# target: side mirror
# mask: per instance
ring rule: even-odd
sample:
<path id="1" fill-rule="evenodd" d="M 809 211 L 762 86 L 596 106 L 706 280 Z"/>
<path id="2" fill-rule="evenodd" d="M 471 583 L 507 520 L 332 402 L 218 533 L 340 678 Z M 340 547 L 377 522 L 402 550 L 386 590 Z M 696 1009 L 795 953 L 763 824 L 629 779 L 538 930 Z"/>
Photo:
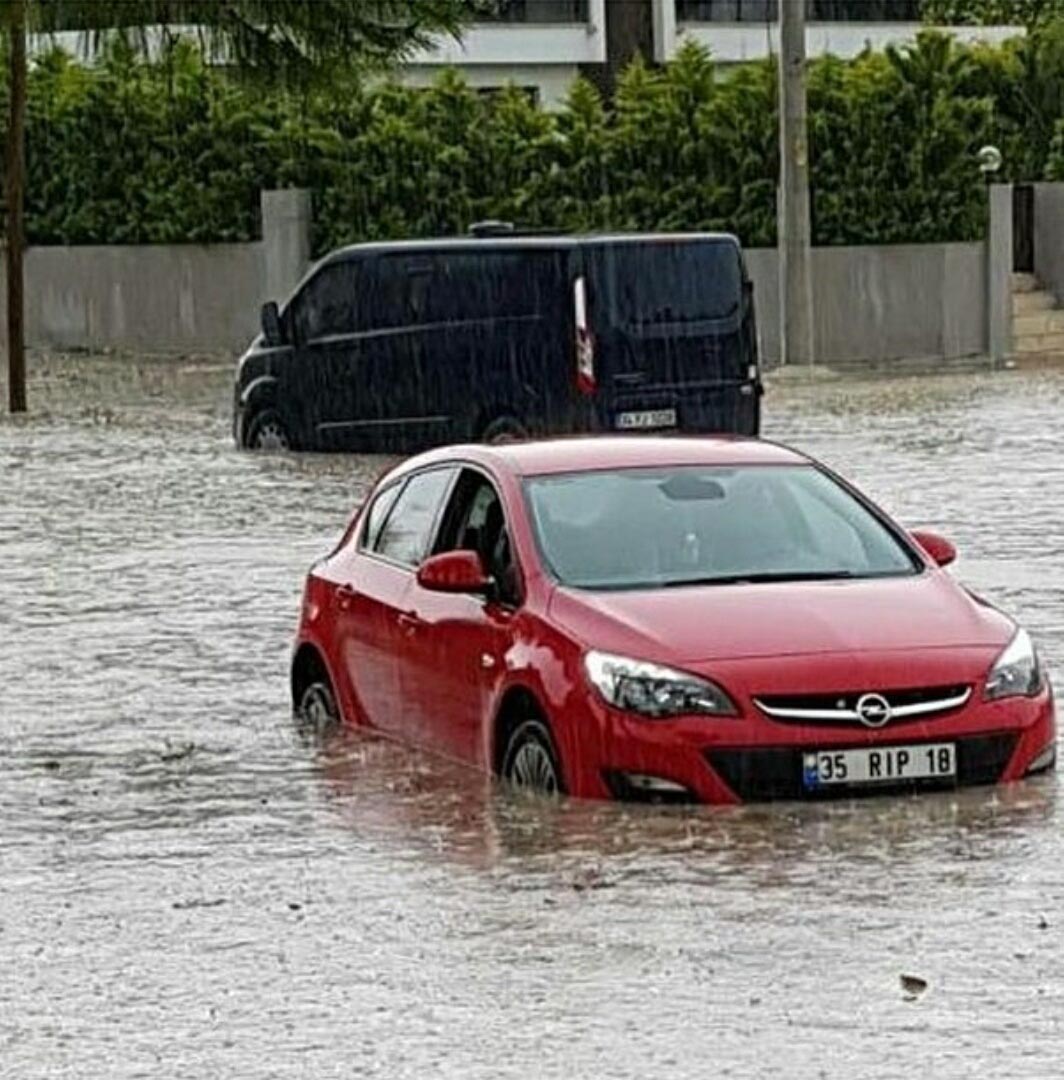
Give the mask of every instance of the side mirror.
<path id="1" fill-rule="evenodd" d="M 454 550 L 430 557 L 420 567 L 417 573 L 418 585 L 428 590 L 447 593 L 463 593 L 486 596 L 494 589 L 492 579 L 486 574 L 480 557 L 476 552 L 465 550 Z"/>
<path id="2" fill-rule="evenodd" d="M 957 557 L 957 551 L 954 545 L 948 540 L 934 532 L 925 530 L 917 530 L 910 533 L 911 537 L 931 558 L 939 566 L 944 567 L 954 562 Z"/>
<path id="3" fill-rule="evenodd" d="M 272 347 L 277 347 L 283 344 L 283 339 L 279 309 L 275 300 L 264 303 L 261 310 L 261 326 L 264 340 L 266 345 Z"/>

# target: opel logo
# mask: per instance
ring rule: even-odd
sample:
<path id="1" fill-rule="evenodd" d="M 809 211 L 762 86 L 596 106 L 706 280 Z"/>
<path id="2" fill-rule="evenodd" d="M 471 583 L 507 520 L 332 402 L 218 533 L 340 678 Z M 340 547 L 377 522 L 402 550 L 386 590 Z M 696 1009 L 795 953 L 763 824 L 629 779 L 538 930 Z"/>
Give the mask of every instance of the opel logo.
<path id="1" fill-rule="evenodd" d="M 868 693 L 859 698 L 856 704 L 856 712 L 861 723 L 869 728 L 881 728 L 891 719 L 892 711 L 888 702 L 882 695 L 874 693 Z"/>

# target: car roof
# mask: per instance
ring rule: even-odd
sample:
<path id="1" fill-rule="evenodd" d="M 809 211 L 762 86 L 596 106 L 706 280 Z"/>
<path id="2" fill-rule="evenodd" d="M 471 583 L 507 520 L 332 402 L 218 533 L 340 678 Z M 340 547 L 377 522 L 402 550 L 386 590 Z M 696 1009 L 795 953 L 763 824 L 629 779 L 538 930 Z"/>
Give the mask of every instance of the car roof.
<path id="1" fill-rule="evenodd" d="M 349 259 L 357 256 L 388 253 L 475 252 L 522 249 L 571 249 L 582 246 L 667 242 L 725 242 L 739 247 L 738 240 L 733 234 L 717 232 L 664 232 L 660 233 L 546 234 L 535 235 L 501 234 L 488 237 L 457 237 L 364 243 L 341 247 L 329 253 L 322 261 L 322 265 Z"/>
<path id="2" fill-rule="evenodd" d="M 442 447 L 408 460 L 399 471 L 404 472 L 429 465 L 463 461 L 501 469 L 519 476 L 531 476 L 631 468 L 699 465 L 712 466 L 810 464 L 810 459 L 799 452 L 769 441 L 735 436 L 661 437 L 642 435 L 592 435 L 511 443 L 493 446 L 478 444 Z"/>

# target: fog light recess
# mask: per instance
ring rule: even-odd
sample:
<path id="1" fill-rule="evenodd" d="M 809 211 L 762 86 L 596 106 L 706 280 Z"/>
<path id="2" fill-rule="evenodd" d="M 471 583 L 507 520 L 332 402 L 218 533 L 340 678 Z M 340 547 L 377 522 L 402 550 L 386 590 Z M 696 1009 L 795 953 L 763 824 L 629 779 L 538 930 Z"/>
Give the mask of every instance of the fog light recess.
<path id="1" fill-rule="evenodd" d="M 696 801 L 694 795 L 686 786 L 669 779 L 649 774 L 616 771 L 606 774 L 607 782 L 616 798 L 629 801 L 660 803 L 686 803 Z"/>
<path id="2" fill-rule="evenodd" d="M 1056 763 L 1056 744 L 1052 743 L 1040 752 L 1031 763 L 1026 771 L 1025 776 L 1031 776 L 1038 773 L 1048 771 L 1054 767 Z"/>

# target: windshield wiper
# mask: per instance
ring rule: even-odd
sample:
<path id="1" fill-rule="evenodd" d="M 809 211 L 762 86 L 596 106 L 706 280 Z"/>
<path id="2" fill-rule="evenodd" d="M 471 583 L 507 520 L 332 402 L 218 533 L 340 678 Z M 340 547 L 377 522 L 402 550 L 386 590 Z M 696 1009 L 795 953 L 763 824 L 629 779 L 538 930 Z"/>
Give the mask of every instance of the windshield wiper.
<path id="1" fill-rule="evenodd" d="M 661 586 L 667 588 L 691 586 L 817 581 L 852 579 L 861 576 L 847 570 L 836 571 L 782 571 L 760 572 L 675 579 L 663 582 Z"/>

